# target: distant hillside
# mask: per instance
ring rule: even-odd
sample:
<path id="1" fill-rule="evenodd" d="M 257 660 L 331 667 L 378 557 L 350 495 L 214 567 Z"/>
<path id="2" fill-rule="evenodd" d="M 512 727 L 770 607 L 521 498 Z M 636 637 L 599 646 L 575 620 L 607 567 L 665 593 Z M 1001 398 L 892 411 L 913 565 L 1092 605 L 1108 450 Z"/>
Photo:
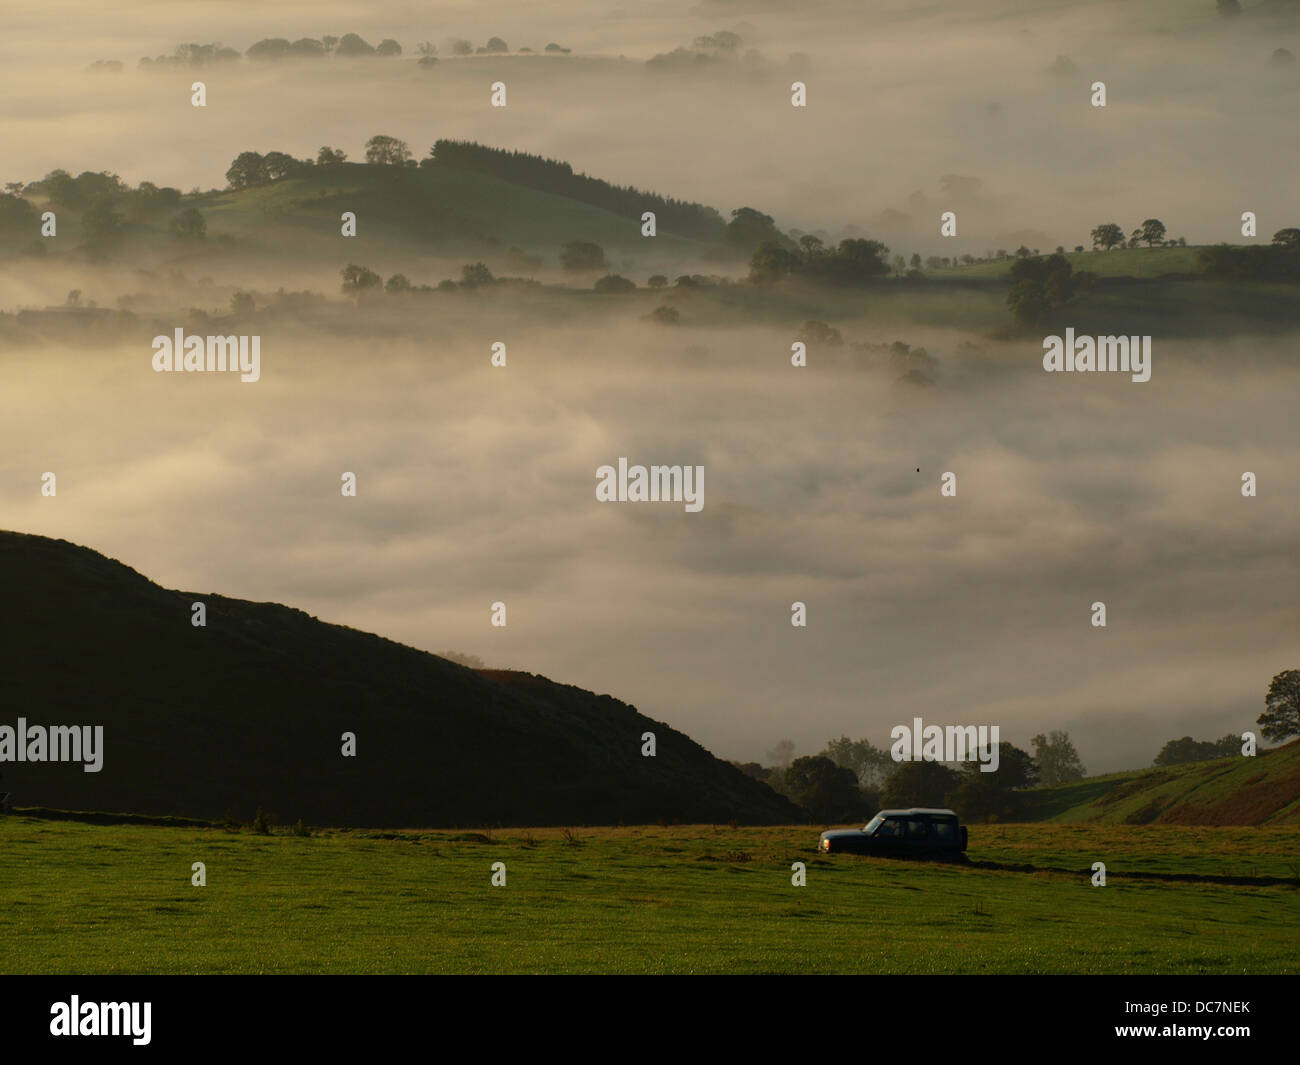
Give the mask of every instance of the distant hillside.
<path id="1" fill-rule="evenodd" d="M 1028 808 L 1024 819 L 1074 823 L 1218 825 L 1275 825 L 1300 824 L 1300 739 L 1276 749 L 1262 752 L 1253 758 L 1236 757 L 1205 762 L 1093 777 L 1055 787 L 1035 789 L 1025 793 Z"/>
<path id="2" fill-rule="evenodd" d="M 554 261 L 563 242 L 596 242 L 609 253 L 691 259 L 729 253 L 721 240 L 725 224 L 716 210 L 576 174 L 566 164 L 470 144 L 441 142 L 445 159 L 419 168 L 350 163 L 301 169 L 292 176 L 247 187 L 184 196 L 179 202 L 161 201 L 143 209 L 135 192 L 98 182 L 124 219 L 115 255 L 145 246 L 174 252 L 182 250 L 170 232 L 171 224 L 184 209 L 198 208 L 208 226 L 204 254 L 314 255 L 329 252 L 332 257 L 455 252 L 469 248 L 501 259 L 491 264 L 498 273 L 524 273 L 523 264 L 511 268 L 504 256 L 512 246 Z M 30 243 L 20 238 L 36 228 L 37 205 L 59 207 L 59 232 L 71 248 L 83 240 L 84 202 L 49 200 L 45 181 L 32 183 L 30 200 L 0 194 L 0 237 L 12 237 L 11 253 Z M 348 210 L 357 216 L 357 236 L 340 241 L 340 214 Z M 656 211 L 657 237 L 651 242 L 641 235 L 641 212 Z"/>
<path id="3" fill-rule="evenodd" d="M 491 175 L 513 183 L 563 196 L 599 207 L 640 223 L 644 211 L 655 212 L 657 227 L 705 241 L 722 240 L 726 224 L 717 210 L 702 205 L 668 198 L 632 187 L 622 187 L 582 174 L 574 174 L 569 164 L 531 154 L 488 147 L 474 142 L 441 139 L 435 142 L 431 158 L 420 165 L 430 164 L 439 169 L 468 170 Z"/>
<path id="4" fill-rule="evenodd" d="M 346 209 L 358 214 L 358 242 L 354 254 L 395 241 L 397 247 L 492 243 L 555 254 L 563 241 L 594 241 L 609 251 L 646 250 L 647 241 L 640 234 L 640 221 L 570 197 L 517 184 L 495 175 L 449 166 L 404 168 L 350 164 L 316 169 L 266 185 L 222 193 L 197 205 L 207 219 L 210 232 L 228 231 L 256 238 L 260 228 L 280 223 L 321 228 L 322 235 L 337 246 L 340 213 Z M 709 246 L 664 226 L 653 244 L 660 253 L 699 254 Z"/>
<path id="5" fill-rule="evenodd" d="M 779 823 L 805 820 L 796 807 L 675 730 L 612 698 L 522 673 L 472 670 L 380 637 L 322 622 L 289 607 L 162 589 L 133 570 L 84 547 L 42 537 L 0 531 L 0 629 L 5 635 L 6 668 L 0 672 L 0 724 L 104 725 L 104 765 L 99 773 L 85 773 L 80 765 L 3 762 L 0 772 L 17 805 L 209 818 L 249 817 L 259 805 L 285 822 L 360 827 L 607 824 L 657 821 Z M 340 736 L 345 730 L 357 734 L 357 757 L 342 758 Z M 207 627 L 191 626 L 191 602 L 207 603 Z M 641 756 L 641 735 L 650 730 L 657 736 L 657 757 Z"/>

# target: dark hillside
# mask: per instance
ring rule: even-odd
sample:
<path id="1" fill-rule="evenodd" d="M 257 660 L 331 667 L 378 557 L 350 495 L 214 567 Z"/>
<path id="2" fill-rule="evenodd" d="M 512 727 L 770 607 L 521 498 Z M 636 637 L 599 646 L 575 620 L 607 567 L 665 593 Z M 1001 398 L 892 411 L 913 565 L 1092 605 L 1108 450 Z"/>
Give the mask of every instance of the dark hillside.
<path id="1" fill-rule="evenodd" d="M 0 579 L 6 591 L 0 611 L 6 667 L 0 674 L 1 724 L 104 725 L 104 765 L 99 773 L 85 773 L 80 764 L 4 763 L 3 785 L 20 805 L 218 819 L 228 812 L 246 820 L 259 805 L 285 822 L 370 827 L 601 824 L 665 821 L 779 823 L 802 819 L 797 808 L 672 729 L 617 700 L 526 674 L 479 672 L 368 633 L 324 623 L 289 607 L 162 589 L 133 570 L 84 547 L 37 536 L 0 532 Z M 340 735 L 347 730 L 357 734 L 357 757 L 342 758 Z M 207 627 L 191 626 L 191 602 L 207 603 Z M 645 730 L 657 735 L 657 758 L 640 755 Z"/>

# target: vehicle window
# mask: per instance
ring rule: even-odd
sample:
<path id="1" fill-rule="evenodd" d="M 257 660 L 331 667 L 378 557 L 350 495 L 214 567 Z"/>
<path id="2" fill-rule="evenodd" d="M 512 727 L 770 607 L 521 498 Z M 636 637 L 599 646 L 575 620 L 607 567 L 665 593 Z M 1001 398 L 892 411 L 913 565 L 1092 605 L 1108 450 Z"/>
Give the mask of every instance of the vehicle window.
<path id="1" fill-rule="evenodd" d="M 929 823 L 923 820 L 910 820 L 906 822 L 906 839 L 921 839 L 928 838 L 929 832 Z"/>
<path id="2" fill-rule="evenodd" d="M 875 838 L 894 839 L 902 838 L 902 822 L 896 819 L 885 819 L 875 833 Z"/>
<path id="3" fill-rule="evenodd" d="M 863 831 L 868 835 L 873 835 L 884 819 L 882 815 L 878 814 L 864 827 Z"/>
<path id="4" fill-rule="evenodd" d="M 955 825 L 951 822 L 947 821 L 936 821 L 931 823 L 931 835 L 937 840 L 949 842 L 953 841 L 956 837 Z"/>

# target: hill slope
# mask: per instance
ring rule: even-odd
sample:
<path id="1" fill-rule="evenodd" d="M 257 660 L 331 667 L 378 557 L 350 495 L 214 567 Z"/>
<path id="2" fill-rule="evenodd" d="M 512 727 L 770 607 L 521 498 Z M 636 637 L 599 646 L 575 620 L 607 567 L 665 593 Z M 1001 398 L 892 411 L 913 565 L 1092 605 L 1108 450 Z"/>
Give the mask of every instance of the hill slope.
<path id="1" fill-rule="evenodd" d="M 569 241 L 594 241 L 611 254 L 649 253 L 666 258 L 697 258 L 714 243 L 678 233 L 662 223 L 653 242 L 641 236 L 641 220 L 624 217 L 604 208 L 477 171 L 455 167 L 402 168 L 348 163 L 335 167 L 309 169 L 300 175 L 253 187 L 210 194 L 193 202 L 207 220 L 210 240 L 222 234 L 236 238 L 241 249 L 267 255 L 281 251 L 286 240 L 294 251 L 329 250 L 336 258 L 344 247 L 353 256 L 406 251 L 453 252 L 474 249 L 504 252 L 510 246 L 554 257 L 560 244 Z M 349 210 L 357 215 L 357 237 L 340 245 L 340 214 Z M 166 230 L 172 213 L 152 221 L 153 239 L 164 245 L 171 241 Z"/>
<path id="2" fill-rule="evenodd" d="M 1221 825 L 1300 825 L 1300 739 L 1279 748 L 1262 752 L 1253 758 L 1236 757 L 1186 765 L 1148 769 L 1091 778 L 1024 793 L 1029 806 L 1024 819 L 1074 823 Z"/>
<path id="3" fill-rule="evenodd" d="M 89 774 L 78 764 L 6 762 L 0 768 L 17 805 L 217 818 L 228 812 L 245 819 L 260 805 L 284 821 L 359 827 L 594 824 L 658 821 L 785 823 L 803 819 L 796 806 L 710 754 L 688 737 L 614 699 L 526 674 L 482 673 L 373 635 L 325 623 L 286 606 L 165 590 L 124 565 L 64 541 L 0 531 L 0 625 L 8 663 L 0 675 L 1 724 L 104 725 L 104 768 Z M 207 603 L 207 627 L 191 626 L 191 603 Z M 341 757 L 341 733 L 356 733 L 357 757 Z M 641 756 L 642 732 L 656 733 L 657 757 Z"/>

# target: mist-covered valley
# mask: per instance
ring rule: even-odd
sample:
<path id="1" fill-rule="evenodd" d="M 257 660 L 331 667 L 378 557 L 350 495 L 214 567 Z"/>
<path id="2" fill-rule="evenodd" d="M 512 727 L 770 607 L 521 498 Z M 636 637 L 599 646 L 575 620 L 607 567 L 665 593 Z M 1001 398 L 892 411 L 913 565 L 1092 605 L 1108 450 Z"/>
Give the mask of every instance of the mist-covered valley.
<path id="1" fill-rule="evenodd" d="M 124 7 L 115 15 L 80 14 L 52 35 L 49 6 L 18 3 L 37 44 L 0 43 L 5 182 L 32 183 L 58 168 L 177 188 L 207 220 L 202 241 L 173 240 L 164 215 L 125 219 L 120 243 L 88 253 L 82 209 L 28 198 L 59 215 L 58 237 L 7 234 L 0 262 L 0 525 L 92 546 L 166 586 L 294 605 L 323 619 L 619 696 L 726 757 L 750 761 L 787 736 L 806 755 L 840 734 L 884 743 L 897 722 L 997 722 L 1006 740 L 1066 728 L 1091 773 L 1145 765 L 1172 736 L 1213 737 L 1253 726 L 1269 677 L 1294 663 L 1299 522 L 1295 286 L 1239 279 L 1105 279 L 1027 330 L 1008 315 L 1006 271 L 851 285 L 749 282 L 749 251 L 671 230 L 644 238 L 639 220 L 529 190 L 483 195 L 432 168 L 409 168 L 423 199 L 395 200 L 358 165 L 376 133 L 404 139 L 416 163 L 442 137 L 563 159 L 575 172 L 717 209 L 764 211 L 783 234 L 877 239 L 893 254 L 989 258 L 999 249 L 1086 246 L 1096 224 L 1158 218 L 1191 246 L 1242 242 L 1242 211 L 1259 216 L 1259 242 L 1297 221 L 1296 67 L 1273 58 L 1300 38 L 1292 4 L 1248 4 L 1231 20 L 1207 3 L 868 4 L 686 3 L 636 11 L 609 5 L 374 5 L 362 26 L 344 6 Z M 401 41 L 402 56 L 138 66 L 182 43 L 316 37 L 326 28 Z M 1065 330 L 1152 337 L 1151 376 L 1043 373 L 1043 336 Z M 597 469 L 619 461 L 704 467 L 703 504 L 599 502 Z M 173 333 L 259 336 L 260 376 L 155 371 L 153 339 Z M 353 160 L 323 187 L 227 189 L 226 171 L 244 150 L 313 158 L 327 144 Z M 427 291 L 346 291 L 341 272 L 352 263 Z M 561 247 L 594 240 L 606 254 L 600 270 L 565 270 Z M 455 54 L 500 34 L 510 54 Z M 631 293 L 593 291 L 607 273 L 636 282 Z M 475 262 L 510 282 L 462 283 Z M 339 216 L 355 200 L 356 237 L 342 236 Z M 791 81 L 807 83 L 808 108 L 790 107 Z M 1092 82 L 1107 82 L 1107 107 L 1090 106 Z M 945 210 L 957 212 L 957 236 L 939 236 Z M 807 604 L 807 628 L 790 625 L 793 602 Z M 1107 627 L 1090 624 L 1093 602 L 1107 603 Z M 507 106 L 491 107 L 492 83 L 507 85 Z M 194 81 L 206 82 L 206 107 L 190 105 Z M 416 60 L 422 40 L 436 45 L 436 64 Z M 496 601 L 509 609 L 505 628 L 489 622 Z M 694 45 L 722 32 L 740 45 Z"/>

